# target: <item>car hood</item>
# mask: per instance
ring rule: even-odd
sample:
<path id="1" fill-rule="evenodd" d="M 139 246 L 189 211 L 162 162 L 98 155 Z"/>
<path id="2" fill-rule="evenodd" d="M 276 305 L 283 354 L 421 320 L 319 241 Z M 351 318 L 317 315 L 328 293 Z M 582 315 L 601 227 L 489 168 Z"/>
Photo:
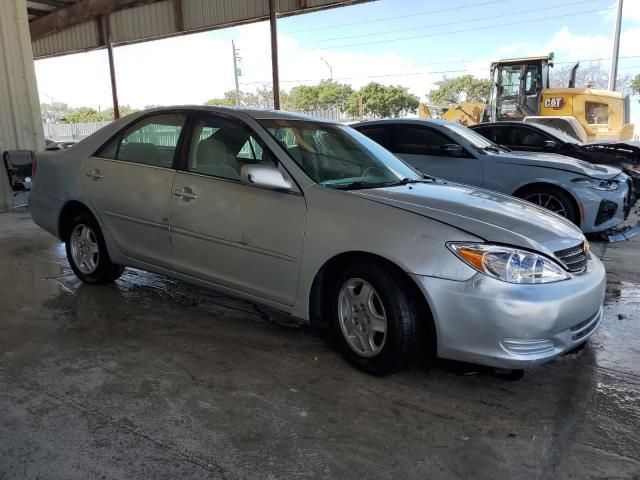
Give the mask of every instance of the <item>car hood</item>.
<path id="1" fill-rule="evenodd" d="M 441 181 L 401 186 L 348 191 L 353 195 L 415 213 L 447 224 L 468 232 L 487 241 L 521 247 L 543 252 L 552 255 L 555 251 L 575 246 L 585 240 L 582 232 L 574 225 L 562 217 L 528 202 L 480 188 Z"/>
<path id="2" fill-rule="evenodd" d="M 553 153 L 545 153 L 513 151 L 494 154 L 489 154 L 490 158 L 496 162 L 503 163 L 522 165 L 536 166 L 555 169 L 572 172 L 594 178 L 603 179 L 613 179 L 621 173 L 620 169 L 612 166 L 604 165 L 597 165 L 577 159 Z"/>

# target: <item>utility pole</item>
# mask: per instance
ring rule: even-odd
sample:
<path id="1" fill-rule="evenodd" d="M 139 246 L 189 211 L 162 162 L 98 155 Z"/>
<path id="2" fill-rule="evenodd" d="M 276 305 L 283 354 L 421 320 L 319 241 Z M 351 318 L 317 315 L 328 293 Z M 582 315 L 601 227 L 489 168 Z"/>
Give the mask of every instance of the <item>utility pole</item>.
<path id="1" fill-rule="evenodd" d="M 327 66 L 329 70 L 330 74 L 330 80 L 333 81 L 333 71 L 332 67 L 327 60 L 323 57 L 321 57 L 321 59 Z"/>
<path id="2" fill-rule="evenodd" d="M 608 87 L 610 91 L 615 91 L 616 87 L 616 83 L 618 66 L 619 47 L 620 41 L 620 35 L 622 16 L 623 0 L 618 0 L 617 9 L 615 28 L 614 32 L 613 49 L 612 57 Z"/>
<path id="3" fill-rule="evenodd" d="M 277 30 L 277 19 L 276 4 L 275 0 L 269 0 L 269 14 L 270 26 L 271 48 L 272 71 L 273 85 L 272 84 L 273 92 L 274 110 L 280 110 L 280 89 L 279 74 L 278 53 Z"/>
<path id="4" fill-rule="evenodd" d="M 240 106 L 240 95 L 239 82 L 238 78 L 241 73 L 237 65 L 237 64 L 241 59 L 239 55 L 238 50 L 236 49 L 234 41 L 232 40 L 233 63 L 234 69 L 235 86 L 236 94 L 236 106 Z"/>

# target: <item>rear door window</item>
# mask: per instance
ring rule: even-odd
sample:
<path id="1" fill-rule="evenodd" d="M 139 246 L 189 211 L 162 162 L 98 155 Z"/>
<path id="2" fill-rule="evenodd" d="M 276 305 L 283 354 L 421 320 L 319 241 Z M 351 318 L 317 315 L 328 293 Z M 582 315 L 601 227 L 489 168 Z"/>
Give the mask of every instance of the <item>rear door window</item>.
<path id="1" fill-rule="evenodd" d="M 399 154 L 426 155 L 443 155 L 440 151 L 440 146 L 455 143 L 444 135 L 428 127 L 414 126 L 399 126 L 396 131 L 395 140 L 392 151 Z"/>
<path id="2" fill-rule="evenodd" d="M 172 168 L 176 150 L 185 120 L 185 114 L 160 114 L 146 117 L 133 124 L 99 151 L 96 156 L 106 158 L 167 168 Z"/>

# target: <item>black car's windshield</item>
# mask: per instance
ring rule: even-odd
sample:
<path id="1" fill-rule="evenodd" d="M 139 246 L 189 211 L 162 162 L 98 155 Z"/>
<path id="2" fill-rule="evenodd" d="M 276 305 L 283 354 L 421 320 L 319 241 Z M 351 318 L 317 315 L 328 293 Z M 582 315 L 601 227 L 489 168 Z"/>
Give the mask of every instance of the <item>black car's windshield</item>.
<path id="1" fill-rule="evenodd" d="M 559 129 L 548 125 L 535 123 L 535 128 L 542 130 L 550 135 L 555 137 L 555 139 L 565 143 L 574 144 L 578 145 L 581 143 L 578 140 Z"/>
<path id="2" fill-rule="evenodd" d="M 280 144 L 309 177 L 322 186 L 336 188 L 371 188 L 399 184 L 421 180 L 423 176 L 382 147 L 352 128 L 328 123 L 300 120 L 278 119 L 267 119 L 258 121 Z"/>
<path id="3" fill-rule="evenodd" d="M 473 130 L 457 123 L 450 122 L 443 126 L 447 129 L 454 135 L 452 136 L 464 139 L 472 148 L 481 153 L 484 151 L 500 152 L 501 150 L 508 151 L 508 149 L 496 144 Z"/>

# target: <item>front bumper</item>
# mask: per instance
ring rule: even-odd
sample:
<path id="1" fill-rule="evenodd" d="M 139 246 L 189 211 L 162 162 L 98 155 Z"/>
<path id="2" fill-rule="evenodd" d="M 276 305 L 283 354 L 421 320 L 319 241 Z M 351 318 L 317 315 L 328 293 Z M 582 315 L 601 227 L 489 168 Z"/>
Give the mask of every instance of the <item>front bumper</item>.
<path id="1" fill-rule="evenodd" d="M 582 216 L 582 221 L 580 225 L 581 230 L 585 233 L 594 233 L 606 230 L 614 227 L 624 222 L 630 211 L 631 193 L 628 182 L 624 181 L 616 191 L 600 191 L 585 187 L 580 187 L 573 189 L 572 193 L 580 205 Z"/>
<path id="2" fill-rule="evenodd" d="M 521 369 L 541 364 L 585 342 L 596 330 L 601 320 L 606 280 L 605 270 L 600 260 L 591 254 L 586 271 L 565 281 L 539 285 L 518 285 L 506 283 L 479 273 L 469 280 L 461 282 L 416 275 L 412 275 L 431 306 L 437 333 L 437 353 L 439 357 L 500 368 Z"/>

